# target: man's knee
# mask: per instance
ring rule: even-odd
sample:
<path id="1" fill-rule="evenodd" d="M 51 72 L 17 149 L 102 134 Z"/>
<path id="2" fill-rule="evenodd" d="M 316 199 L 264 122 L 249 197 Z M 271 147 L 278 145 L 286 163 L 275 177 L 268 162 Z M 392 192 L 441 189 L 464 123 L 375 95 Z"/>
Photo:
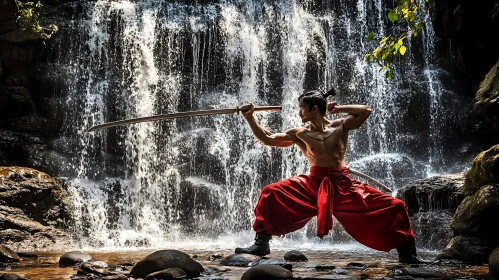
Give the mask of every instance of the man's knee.
<path id="1" fill-rule="evenodd" d="M 273 184 L 272 184 L 265 186 L 262 190 L 262 194 L 267 194 L 272 193 L 280 189 L 282 187 L 279 184 L 275 183 Z"/>
<path id="2" fill-rule="evenodd" d="M 394 198 L 392 202 L 392 206 L 393 205 L 398 209 L 401 211 L 406 211 L 404 212 L 408 211 L 407 204 L 406 206 L 405 202 L 397 198 Z"/>

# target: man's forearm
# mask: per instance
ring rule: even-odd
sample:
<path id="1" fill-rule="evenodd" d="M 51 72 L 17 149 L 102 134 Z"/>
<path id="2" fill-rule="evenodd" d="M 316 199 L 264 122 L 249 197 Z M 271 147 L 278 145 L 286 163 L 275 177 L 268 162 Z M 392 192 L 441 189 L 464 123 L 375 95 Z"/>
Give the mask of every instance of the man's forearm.
<path id="1" fill-rule="evenodd" d="M 253 133 L 258 140 L 265 144 L 268 139 L 268 136 L 272 133 L 267 130 L 259 125 L 259 124 L 253 116 L 251 116 L 247 118 L 246 119 Z"/>
<path id="2" fill-rule="evenodd" d="M 350 115 L 358 116 L 369 115 L 372 110 L 371 106 L 365 105 L 339 105 L 335 106 L 333 111 L 332 114 L 335 114 L 346 113 Z"/>

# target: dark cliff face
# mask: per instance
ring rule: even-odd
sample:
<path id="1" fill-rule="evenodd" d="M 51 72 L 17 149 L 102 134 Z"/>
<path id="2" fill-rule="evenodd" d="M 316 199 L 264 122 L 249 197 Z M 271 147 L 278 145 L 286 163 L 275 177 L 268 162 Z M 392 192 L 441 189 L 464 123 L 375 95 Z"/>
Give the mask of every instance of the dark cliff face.
<path id="1" fill-rule="evenodd" d="M 452 51 L 455 55 L 465 79 L 471 84 L 475 91 L 482 80 L 499 58 L 499 1 L 495 0 L 472 1 L 466 0 L 429 0 L 429 9 L 434 29 L 436 34 L 439 38 L 451 41 Z"/>

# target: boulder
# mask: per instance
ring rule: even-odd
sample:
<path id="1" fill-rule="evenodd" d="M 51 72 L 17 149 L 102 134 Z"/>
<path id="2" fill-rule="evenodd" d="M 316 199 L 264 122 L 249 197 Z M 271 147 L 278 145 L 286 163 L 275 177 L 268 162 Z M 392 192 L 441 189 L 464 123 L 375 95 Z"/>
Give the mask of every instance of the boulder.
<path id="1" fill-rule="evenodd" d="M 21 167 L 6 167 L 0 166 L 0 241 L 9 246 L 17 250 L 25 248 L 34 248 L 41 249 L 54 246 L 56 244 L 63 246 L 69 242 L 69 235 L 64 231 L 65 223 L 70 220 L 70 210 L 72 206 L 67 193 L 55 180 L 45 173 L 33 169 Z"/>
<path id="2" fill-rule="evenodd" d="M 464 173 L 458 173 L 456 174 L 450 174 L 435 176 L 430 178 L 413 181 L 398 191 L 397 197 L 405 202 L 408 208 L 410 215 L 423 211 L 442 210 L 449 210 L 453 213 L 464 199 L 463 188 L 465 179 L 464 177 Z"/>
<path id="3" fill-rule="evenodd" d="M 498 247 L 493 250 L 488 259 L 488 265 L 490 274 L 494 277 L 494 278 L 499 279 L 499 247 Z"/>
<path id="4" fill-rule="evenodd" d="M 463 187 L 465 178 L 463 173 L 435 176 L 430 178 L 412 181 L 397 192 L 397 197 L 406 203 L 411 220 L 413 230 L 417 237 L 417 245 L 421 247 L 443 249 L 449 243 L 453 236 L 450 226 L 451 218 L 464 198 Z M 435 227 L 435 223 L 439 223 L 439 227 Z"/>
<path id="5" fill-rule="evenodd" d="M 499 229 L 496 224 L 497 218 L 499 215 L 499 187 L 489 186 L 483 186 L 478 192 L 471 196 L 466 197 L 456 211 L 451 222 L 451 227 L 455 235 L 471 236 L 481 238 L 488 242 L 493 246 L 499 246 Z"/>
<path id="6" fill-rule="evenodd" d="M 64 267 L 73 266 L 81 263 L 88 262 L 92 260 L 92 257 L 88 254 L 84 252 L 78 251 L 72 251 L 64 254 L 60 257 L 59 262 L 59 266 Z"/>
<path id="7" fill-rule="evenodd" d="M 499 183 L 499 144 L 492 147 L 487 150 L 480 153 L 473 161 L 471 169 L 466 173 L 466 179 L 464 185 L 464 191 L 466 195 L 471 195 L 478 191 L 481 187 L 487 184 L 491 184 L 496 185 Z"/>
<path id="8" fill-rule="evenodd" d="M 295 262 L 304 262 L 308 261 L 307 257 L 301 252 L 299 251 L 293 250 L 288 252 L 284 255 L 284 259 L 288 261 Z"/>
<path id="9" fill-rule="evenodd" d="M 249 254 L 233 254 L 226 257 L 220 261 L 221 266 L 222 265 L 229 266 L 237 266 L 242 267 L 249 266 L 250 264 L 255 262 L 261 259 L 261 257 Z"/>
<path id="10" fill-rule="evenodd" d="M 485 79 L 481 82 L 475 97 L 474 111 L 482 117 L 488 122 L 493 125 L 496 130 L 499 130 L 499 60 L 485 77 Z"/>
<path id="11" fill-rule="evenodd" d="M 204 269 L 201 264 L 193 260 L 186 254 L 180 251 L 176 250 L 161 250 L 153 253 L 147 256 L 135 264 L 132 269 L 130 273 L 131 276 L 137 278 L 144 278 L 148 275 L 152 273 L 157 272 L 169 268 L 179 268 L 185 271 L 188 278 L 198 277 Z"/>
<path id="12" fill-rule="evenodd" d="M 241 280 L 252 280 L 256 279 L 261 280 L 288 279 L 293 278 L 291 271 L 278 265 L 264 264 L 254 266 L 242 274 Z"/>
<path id="13" fill-rule="evenodd" d="M 492 248 L 489 243 L 480 238 L 465 236 L 458 236 L 453 238 L 447 246 L 436 258 L 437 260 L 446 259 L 450 259 L 457 260 L 473 264 L 477 264 L 481 265 L 488 262 L 489 255 L 492 251 Z"/>

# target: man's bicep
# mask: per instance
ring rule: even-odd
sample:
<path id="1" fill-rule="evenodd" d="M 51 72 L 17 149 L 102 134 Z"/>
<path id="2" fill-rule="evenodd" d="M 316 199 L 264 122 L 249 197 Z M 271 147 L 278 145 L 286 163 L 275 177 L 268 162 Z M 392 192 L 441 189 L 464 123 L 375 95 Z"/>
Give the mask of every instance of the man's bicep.
<path id="1" fill-rule="evenodd" d="M 343 119 L 343 125 L 345 129 L 350 130 L 358 129 L 366 120 L 367 118 L 360 116 L 353 115 L 349 115 Z"/>
<path id="2" fill-rule="evenodd" d="M 296 130 L 295 132 L 292 128 L 291 130 L 289 130 L 284 133 L 275 133 L 269 136 L 270 140 L 271 138 L 269 145 L 283 147 L 287 147 L 293 145 L 297 139 L 296 134 Z"/>

